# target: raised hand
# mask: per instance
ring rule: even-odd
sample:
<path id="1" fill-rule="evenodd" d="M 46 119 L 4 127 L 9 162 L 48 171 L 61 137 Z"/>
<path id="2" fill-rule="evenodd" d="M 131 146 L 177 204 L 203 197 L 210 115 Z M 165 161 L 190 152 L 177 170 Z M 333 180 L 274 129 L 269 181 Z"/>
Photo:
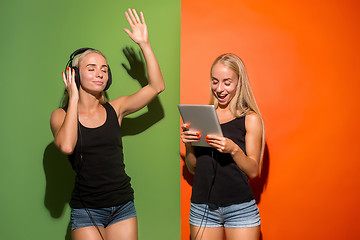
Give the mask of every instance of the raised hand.
<path id="1" fill-rule="evenodd" d="M 77 101 L 79 98 L 79 93 L 78 89 L 76 85 L 75 78 L 75 71 L 69 67 L 67 67 L 66 71 L 67 71 L 66 75 L 63 71 L 62 73 L 63 81 L 65 85 L 67 93 L 69 94 L 69 100 L 72 100 Z"/>
<path id="2" fill-rule="evenodd" d="M 125 15 L 130 26 L 131 30 L 125 28 L 124 30 L 134 42 L 140 45 L 148 42 L 148 34 L 147 27 L 145 21 L 144 16 L 142 12 L 140 12 L 140 14 L 141 20 L 139 17 L 135 9 L 130 10 L 130 7 L 126 13 L 125 11 Z"/>

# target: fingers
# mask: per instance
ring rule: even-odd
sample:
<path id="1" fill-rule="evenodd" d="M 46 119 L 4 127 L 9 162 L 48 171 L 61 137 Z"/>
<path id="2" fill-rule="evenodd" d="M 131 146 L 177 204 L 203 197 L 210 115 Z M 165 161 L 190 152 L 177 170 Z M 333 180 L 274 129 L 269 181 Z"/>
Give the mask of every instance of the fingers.
<path id="1" fill-rule="evenodd" d="M 133 24 L 128 13 L 126 12 L 125 11 L 125 16 L 127 20 L 131 27 Z"/>
<path id="2" fill-rule="evenodd" d="M 128 9 L 129 14 L 132 20 L 133 24 L 139 23 L 137 14 L 134 8 L 131 12 L 131 9 Z"/>
<path id="3" fill-rule="evenodd" d="M 66 72 L 62 72 L 63 80 L 64 83 L 66 87 L 70 86 L 71 82 L 71 72 L 70 67 L 67 67 L 65 71 Z"/>
<path id="4" fill-rule="evenodd" d="M 192 131 L 186 130 L 181 133 L 182 135 L 183 136 L 184 136 L 190 139 L 196 139 L 196 140 L 201 138 L 201 136 L 200 132 L 196 131 Z"/>
<path id="5" fill-rule="evenodd" d="M 206 138 L 220 141 L 224 141 L 226 138 L 222 136 L 214 135 L 207 135 Z"/>
<path id="6" fill-rule="evenodd" d="M 189 130 L 189 124 L 185 123 L 186 124 L 181 125 L 182 130 L 181 134 L 181 138 L 184 143 L 191 142 L 193 142 L 200 141 L 201 137 L 201 135 L 199 131 Z"/>
<path id="7" fill-rule="evenodd" d="M 207 142 L 209 145 L 210 146 L 214 148 L 220 152 L 224 152 L 225 148 L 225 146 L 221 144 L 214 142 L 207 141 Z"/>
<path id="8" fill-rule="evenodd" d="M 125 15 L 127 19 L 127 20 L 131 26 L 139 23 L 141 24 L 140 18 L 139 17 L 135 9 L 132 9 L 131 11 L 130 7 L 126 13 L 125 11 Z M 140 13 L 142 22 L 144 23 L 144 17 L 141 11 Z"/>
<path id="9" fill-rule="evenodd" d="M 135 17 L 137 23 L 141 23 L 140 20 L 140 19 L 135 9 L 132 10 Z"/>
<path id="10" fill-rule="evenodd" d="M 191 131 L 185 131 L 181 133 L 181 138 L 184 143 L 195 142 L 200 141 L 201 137 L 200 133 L 199 132 Z"/>
<path id="11" fill-rule="evenodd" d="M 76 85 L 75 78 L 75 71 L 72 67 L 71 71 L 72 75 L 71 73 L 71 83 L 75 85 Z"/>
<path id="12" fill-rule="evenodd" d="M 64 72 L 62 72 L 62 75 L 63 81 L 65 85 L 66 88 L 67 85 L 67 80 L 66 76 Z"/>
<path id="13" fill-rule="evenodd" d="M 189 124 L 184 123 L 186 124 L 181 125 L 182 130 L 185 131 L 189 130 Z"/>
<path id="14" fill-rule="evenodd" d="M 220 152 L 224 152 L 224 151 L 226 147 L 226 138 L 224 137 L 217 136 L 213 135 L 209 135 L 205 137 L 206 142 L 212 147 L 213 147 L 219 151 Z"/>
<path id="15" fill-rule="evenodd" d="M 130 36 L 131 35 L 131 31 L 128 29 L 122 29 Z"/>
<path id="16" fill-rule="evenodd" d="M 209 143 L 211 143 L 219 145 L 225 145 L 226 141 L 226 139 L 224 138 L 215 138 L 207 136 L 206 135 L 205 140 Z"/>
<path id="17" fill-rule="evenodd" d="M 132 30 L 133 32 L 136 27 L 136 24 L 140 22 L 136 19 L 139 19 L 135 10 L 136 9 L 133 9 L 135 16 L 134 15 L 130 8 L 129 8 L 127 12 L 125 12 L 125 16 L 130 26 L 131 30 L 131 32 L 129 29 L 125 28 L 123 29 L 132 39 L 133 37 L 133 35 Z"/>
<path id="18" fill-rule="evenodd" d="M 143 13 L 144 12 L 140 12 L 141 19 L 143 24 L 146 24 L 145 19 Z"/>
<path id="19" fill-rule="evenodd" d="M 67 69 L 67 80 L 69 85 L 74 82 L 74 74 L 75 76 L 74 72 L 74 69 L 69 67 Z"/>
<path id="20" fill-rule="evenodd" d="M 63 80 L 64 83 L 66 88 L 71 88 L 69 87 L 73 84 L 75 84 L 75 70 L 73 68 L 67 67 L 65 72 L 62 72 L 62 76 Z"/>
<path id="21" fill-rule="evenodd" d="M 184 134 L 190 136 L 195 136 L 199 137 L 199 136 L 201 137 L 200 131 L 194 130 L 190 130 L 189 127 L 190 127 L 189 124 L 185 123 L 186 124 L 181 125 L 181 127 L 183 131 Z"/>
<path id="22" fill-rule="evenodd" d="M 129 8 L 125 13 L 126 18 L 129 23 L 130 27 L 129 29 L 125 28 L 124 29 L 124 30 L 134 42 L 140 45 L 144 43 L 148 43 L 148 38 L 147 25 L 146 27 L 144 16 L 142 12 L 140 12 L 140 14 L 141 20 L 135 9 L 130 10 L 132 9 Z"/>

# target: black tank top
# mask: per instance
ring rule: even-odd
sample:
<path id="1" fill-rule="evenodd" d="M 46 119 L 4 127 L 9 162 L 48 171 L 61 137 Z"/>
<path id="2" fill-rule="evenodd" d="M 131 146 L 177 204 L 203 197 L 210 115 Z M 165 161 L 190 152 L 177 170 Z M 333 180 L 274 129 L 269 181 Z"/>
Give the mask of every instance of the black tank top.
<path id="1" fill-rule="evenodd" d="M 130 178 L 125 172 L 121 131 L 116 113 L 109 103 L 105 103 L 104 106 L 107 116 L 104 124 L 95 128 L 88 128 L 84 126 L 79 122 L 77 143 L 73 153 L 68 156 L 73 168 L 77 172 L 76 176 L 75 185 L 70 203 L 71 208 L 95 208 L 108 207 L 118 205 L 134 199 L 133 190 L 130 183 Z"/>
<path id="2" fill-rule="evenodd" d="M 195 155 L 197 159 L 196 168 L 192 190 L 191 202 L 198 203 L 215 204 L 220 206 L 224 206 L 251 201 L 254 197 L 248 182 L 248 177 L 235 163 L 230 154 L 219 153 L 216 149 L 205 147 L 195 147 Z M 245 117 L 237 118 L 229 122 L 220 125 L 224 136 L 230 139 L 240 147 L 246 155 L 245 140 L 246 131 L 245 126 Z"/>

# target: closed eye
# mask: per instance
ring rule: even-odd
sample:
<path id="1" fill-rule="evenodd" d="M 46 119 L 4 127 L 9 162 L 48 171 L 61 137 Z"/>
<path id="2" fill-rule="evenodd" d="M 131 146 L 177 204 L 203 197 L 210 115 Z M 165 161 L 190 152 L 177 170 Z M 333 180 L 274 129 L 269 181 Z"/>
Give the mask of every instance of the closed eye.
<path id="1" fill-rule="evenodd" d="M 230 86 L 232 82 L 231 79 L 227 79 L 225 80 L 224 81 L 224 85 L 226 86 Z"/>

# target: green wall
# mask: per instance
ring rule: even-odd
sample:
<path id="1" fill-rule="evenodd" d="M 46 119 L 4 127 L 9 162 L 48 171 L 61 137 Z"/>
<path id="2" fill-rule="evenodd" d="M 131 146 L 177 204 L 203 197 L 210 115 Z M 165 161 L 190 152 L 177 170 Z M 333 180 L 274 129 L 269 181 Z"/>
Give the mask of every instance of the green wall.
<path id="1" fill-rule="evenodd" d="M 107 0 L 102 1 L 88 0 L 75 1 L 13 0 L 0 2 L 1 58 L 1 121 L 0 128 L 1 136 L 0 153 L 1 158 L 0 177 L 1 194 L 0 201 L 0 216 L 1 239 L 47 239 L 71 239 L 67 236 L 70 210 L 68 204 L 73 183 L 74 175 L 66 158 L 53 145 L 49 122 L 51 112 L 58 107 L 64 90 L 61 74 L 71 52 L 80 47 L 91 47 L 99 49 L 106 55 L 113 74 L 113 84 L 108 92 L 110 99 L 122 95 L 132 93 L 140 88 L 140 83 L 132 77 L 142 80 L 144 76 L 135 76 L 128 74 L 123 65 L 130 66 L 125 52 L 132 47 L 137 54 L 139 49 L 122 29 L 128 26 L 124 13 L 128 7 L 143 11 L 148 25 L 150 41 L 157 57 L 166 82 L 166 90 L 146 108 L 135 114 L 124 122 L 125 134 L 124 141 L 126 170 L 132 178 L 138 215 L 140 239 L 180 239 L 179 126 L 179 118 L 176 106 L 179 102 L 180 58 L 180 1 L 157 0 L 153 1 Z M 133 68 L 138 70 L 142 68 L 141 61 L 133 63 Z"/>

